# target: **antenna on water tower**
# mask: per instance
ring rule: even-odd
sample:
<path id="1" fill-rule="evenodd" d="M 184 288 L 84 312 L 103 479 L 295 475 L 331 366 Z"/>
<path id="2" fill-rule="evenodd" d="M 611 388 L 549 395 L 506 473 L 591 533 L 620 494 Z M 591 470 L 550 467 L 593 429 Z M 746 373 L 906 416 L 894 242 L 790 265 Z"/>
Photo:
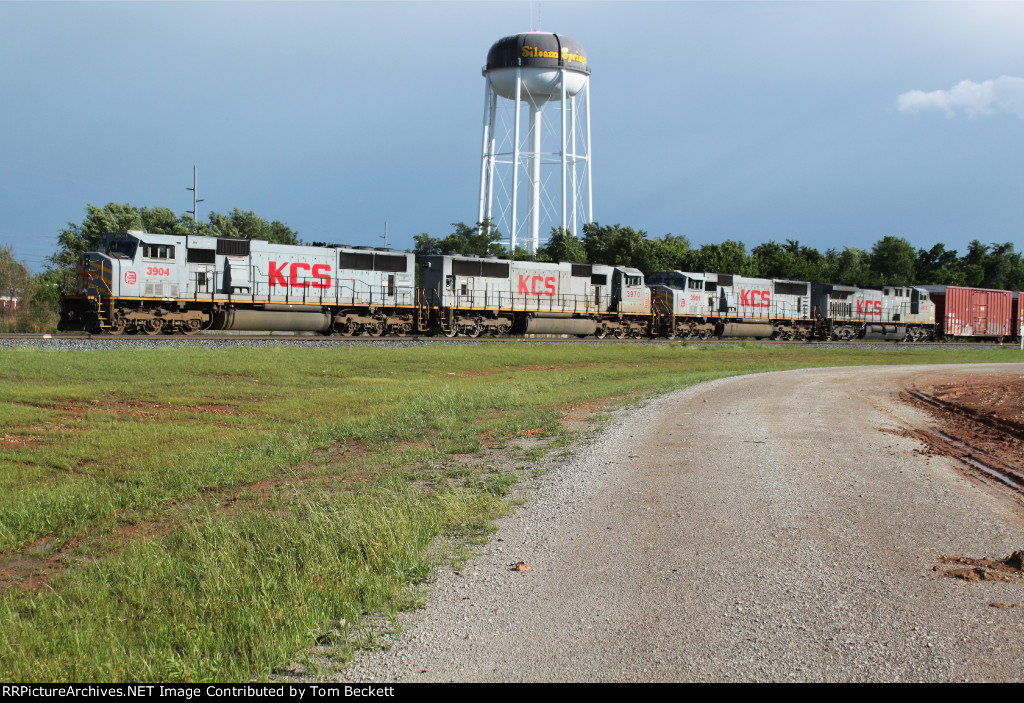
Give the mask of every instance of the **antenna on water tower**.
<path id="1" fill-rule="evenodd" d="M 198 232 L 198 225 L 197 206 L 199 202 L 203 202 L 205 199 L 197 199 L 197 170 L 195 164 L 193 168 L 194 175 L 193 188 L 186 188 L 186 190 L 193 192 L 193 209 L 185 213 L 193 215 L 193 230 Z"/>
<path id="2" fill-rule="evenodd" d="M 500 230 L 509 232 L 510 254 L 522 240 L 530 253 L 535 253 L 540 246 L 541 221 L 548 227 L 560 227 L 579 237 L 583 225 L 593 221 L 591 166 L 589 67 L 583 47 L 570 38 L 551 33 L 532 32 L 502 38 L 491 47 L 482 73 L 485 78 L 485 97 L 478 221 L 489 221 Z M 542 110 L 548 104 L 559 113 L 558 128 L 547 127 L 549 141 L 541 137 L 546 124 L 542 119 Z M 520 222 L 520 176 L 526 179 L 526 219 Z M 521 124 L 521 110 L 528 110 L 528 128 L 525 134 Z M 494 211 L 494 192 L 496 182 L 499 186 L 499 213 Z M 558 191 L 547 185 L 557 171 Z"/>

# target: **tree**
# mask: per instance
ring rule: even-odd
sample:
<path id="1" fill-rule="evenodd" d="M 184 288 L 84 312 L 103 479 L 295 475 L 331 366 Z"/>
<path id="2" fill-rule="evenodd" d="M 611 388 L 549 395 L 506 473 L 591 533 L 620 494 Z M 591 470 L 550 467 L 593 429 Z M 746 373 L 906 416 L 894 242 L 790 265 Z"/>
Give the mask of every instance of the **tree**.
<path id="1" fill-rule="evenodd" d="M 538 256 L 544 260 L 555 261 L 585 262 L 588 258 L 584 245 L 574 234 L 561 227 L 552 227 L 550 236 L 546 245 L 538 252 Z"/>
<path id="2" fill-rule="evenodd" d="M 893 236 L 886 236 L 874 244 L 869 258 L 869 262 L 871 270 L 875 276 L 876 284 L 885 285 L 913 285 L 915 281 L 916 252 L 906 239 Z"/>
<path id="3" fill-rule="evenodd" d="M 225 215 L 214 212 L 210 214 L 210 233 L 214 236 L 251 239 L 260 239 L 279 244 L 297 245 L 302 243 L 297 234 L 286 225 L 278 221 L 269 222 L 250 211 L 242 211 L 235 207 L 229 215 Z"/>
<path id="4" fill-rule="evenodd" d="M 980 287 L 985 277 L 985 263 L 988 256 L 988 246 L 982 244 L 979 240 L 975 239 L 968 246 L 967 252 L 961 259 L 959 264 L 964 276 L 964 284 L 973 287 Z"/>
<path id="5" fill-rule="evenodd" d="M 947 250 L 942 242 L 932 246 L 930 250 L 919 249 L 916 256 L 915 265 L 915 282 L 919 285 L 962 285 L 964 281 L 963 271 L 959 264 L 959 258 L 955 250 Z"/>
<path id="6" fill-rule="evenodd" d="M 500 244 L 502 237 L 500 231 L 495 228 L 490 221 L 485 219 L 473 226 L 461 222 L 451 223 L 456 230 L 442 240 L 432 237 L 427 232 L 414 236 L 414 251 L 417 255 L 450 254 L 503 257 L 508 255 L 506 248 Z"/>
<path id="7" fill-rule="evenodd" d="M 424 232 L 418 235 L 414 235 L 414 244 L 413 253 L 419 256 L 438 255 L 443 253 L 440 239 L 431 237 L 428 233 Z"/>
<path id="8" fill-rule="evenodd" d="M 795 262 L 792 253 L 772 239 L 755 247 L 751 252 L 751 258 L 752 272 L 754 276 L 768 278 L 793 278 L 792 271 L 795 267 Z"/>
<path id="9" fill-rule="evenodd" d="M 648 258 L 648 242 L 645 232 L 618 224 L 610 226 L 602 226 L 595 222 L 583 225 L 584 237 L 583 242 L 587 260 L 592 263 L 640 268 Z"/>
<path id="10" fill-rule="evenodd" d="M 691 270 L 695 253 L 691 248 L 688 239 L 682 235 L 665 234 L 661 239 L 648 240 L 646 260 L 639 267 L 647 276 L 651 273 L 678 270 L 686 271 Z"/>
<path id="11" fill-rule="evenodd" d="M 863 286 L 870 285 L 873 275 L 868 262 L 868 253 L 861 249 L 853 247 L 845 247 L 841 253 L 831 250 L 826 253 L 823 269 L 824 273 L 823 280 L 830 283 L 855 286 Z"/>
<path id="12" fill-rule="evenodd" d="M 984 271 L 984 277 L 981 285 L 986 288 L 1005 289 L 1009 287 L 1020 262 L 1020 256 L 1016 254 L 1012 243 L 1007 242 L 1002 244 L 991 244 L 983 265 Z"/>
<path id="13" fill-rule="evenodd" d="M 727 240 L 719 244 L 708 244 L 702 245 L 696 256 L 694 269 L 698 271 L 714 272 L 738 275 L 747 275 L 749 267 L 744 244 L 733 240 Z"/>
<path id="14" fill-rule="evenodd" d="M 0 306 L 0 330 L 15 332 L 39 332 L 55 329 L 59 304 L 59 291 L 56 285 L 56 277 L 52 272 L 48 272 L 32 276 L 25 264 L 16 260 L 12 246 L 2 246 L 0 250 L 0 298 L 4 299 Z"/>

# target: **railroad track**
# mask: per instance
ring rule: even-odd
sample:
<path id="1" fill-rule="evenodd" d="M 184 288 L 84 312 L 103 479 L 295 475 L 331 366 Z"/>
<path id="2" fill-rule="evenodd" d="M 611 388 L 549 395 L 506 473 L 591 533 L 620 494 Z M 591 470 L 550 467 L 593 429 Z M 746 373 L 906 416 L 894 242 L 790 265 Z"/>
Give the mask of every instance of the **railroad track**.
<path id="1" fill-rule="evenodd" d="M 1016 452 L 1016 459 L 998 456 L 988 449 L 978 445 L 983 443 L 991 447 L 1018 446 L 1024 442 L 1024 426 L 979 412 L 971 408 L 947 401 L 917 390 L 907 390 L 902 392 L 905 398 L 949 422 L 951 427 L 964 426 L 969 437 L 957 436 L 935 429 L 914 429 L 909 432 L 940 454 L 957 458 L 971 472 L 996 481 L 1024 495 L 1024 459 L 1020 451 Z M 981 443 L 977 438 L 985 438 Z"/>
<path id="2" fill-rule="evenodd" d="M 203 332 L 192 335 L 117 335 L 74 332 L 70 333 L 44 333 L 0 334 L 0 340 L 52 340 L 90 342 L 123 342 L 127 344 L 175 343 L 201 341 L 254 342 L 323 343 L 342 345 L 374 344 L 379 342 L 488 344 L 518 342 L 561 344 L 567 343 L 602 344 L 630 344 L 634 343 L 676 345 L 680 344 L 709 346 L 720 345 L 729 346 L 748 343 L 775 346 L 793 346 L 813 348 L 833 348 L 878 347 L 894 349 L 921 348 L 979 348 L 979 346 L 994 348 L 1016 348 L 1016 344 L 997 344 L 973 342 L 896 342 L 879 340 L 811 341 L 754 340 L 738 338 L 698 340 L 694 339 L 634 338 L 616 339 L 578 338 L 574 336 L 549 336 L 541 335 L 482 337 L 473 338 L 462 336 L 451 338 L 440 336 L 349 336 L 294 333 L 254 334 L 238 333 L 230 334 Z"/>

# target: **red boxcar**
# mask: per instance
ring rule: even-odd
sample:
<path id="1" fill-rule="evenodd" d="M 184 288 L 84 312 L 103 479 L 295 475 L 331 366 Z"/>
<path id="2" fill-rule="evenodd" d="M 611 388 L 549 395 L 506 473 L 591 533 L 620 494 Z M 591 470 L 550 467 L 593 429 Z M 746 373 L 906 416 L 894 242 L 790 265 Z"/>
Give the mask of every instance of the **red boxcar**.
<path id="1" fill-rule="evenodd" d="M 988 338 L 1010 338 L 1014 333 L 1013 293 L 1006 291 L 950 286 L 923 286 L 929 293 L 936 305 L 936 321 L 941 333 L 947 337 Z"/>

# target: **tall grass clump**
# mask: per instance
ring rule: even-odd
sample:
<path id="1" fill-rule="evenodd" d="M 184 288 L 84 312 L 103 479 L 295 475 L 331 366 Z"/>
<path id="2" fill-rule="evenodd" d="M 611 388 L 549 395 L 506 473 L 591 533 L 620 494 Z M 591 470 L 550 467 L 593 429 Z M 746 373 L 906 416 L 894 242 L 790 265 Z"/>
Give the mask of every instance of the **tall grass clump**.
<path id="1" fill-rule="evenodd" d="M 394 483 L 344 497 L 305 496 L 287 504 L 287 511 L 244 514 L 229 518 L 210 515 L 158 539 L 139 541 L 99 562 L 57 579 L 49 589 L 27 596 L 7 592 L 0 603 L 0 620 L 4 621 L 5 641 L 0 647 L 0 668 L 7 680 L 68 681 L 186 681 L 241 680 L 268 675 L 274 663 L 285 664 L 314 640 L 334 637 L 344 649 L 349 629 L 368 613 L 393 612 L 408 602 L 407 585 L 427 579 L 440 555 L 431 547 L 442 533 L 477 531 L 501 510 L 501 502 L 489 494 L 447 489 L 428 494 Z"/>

